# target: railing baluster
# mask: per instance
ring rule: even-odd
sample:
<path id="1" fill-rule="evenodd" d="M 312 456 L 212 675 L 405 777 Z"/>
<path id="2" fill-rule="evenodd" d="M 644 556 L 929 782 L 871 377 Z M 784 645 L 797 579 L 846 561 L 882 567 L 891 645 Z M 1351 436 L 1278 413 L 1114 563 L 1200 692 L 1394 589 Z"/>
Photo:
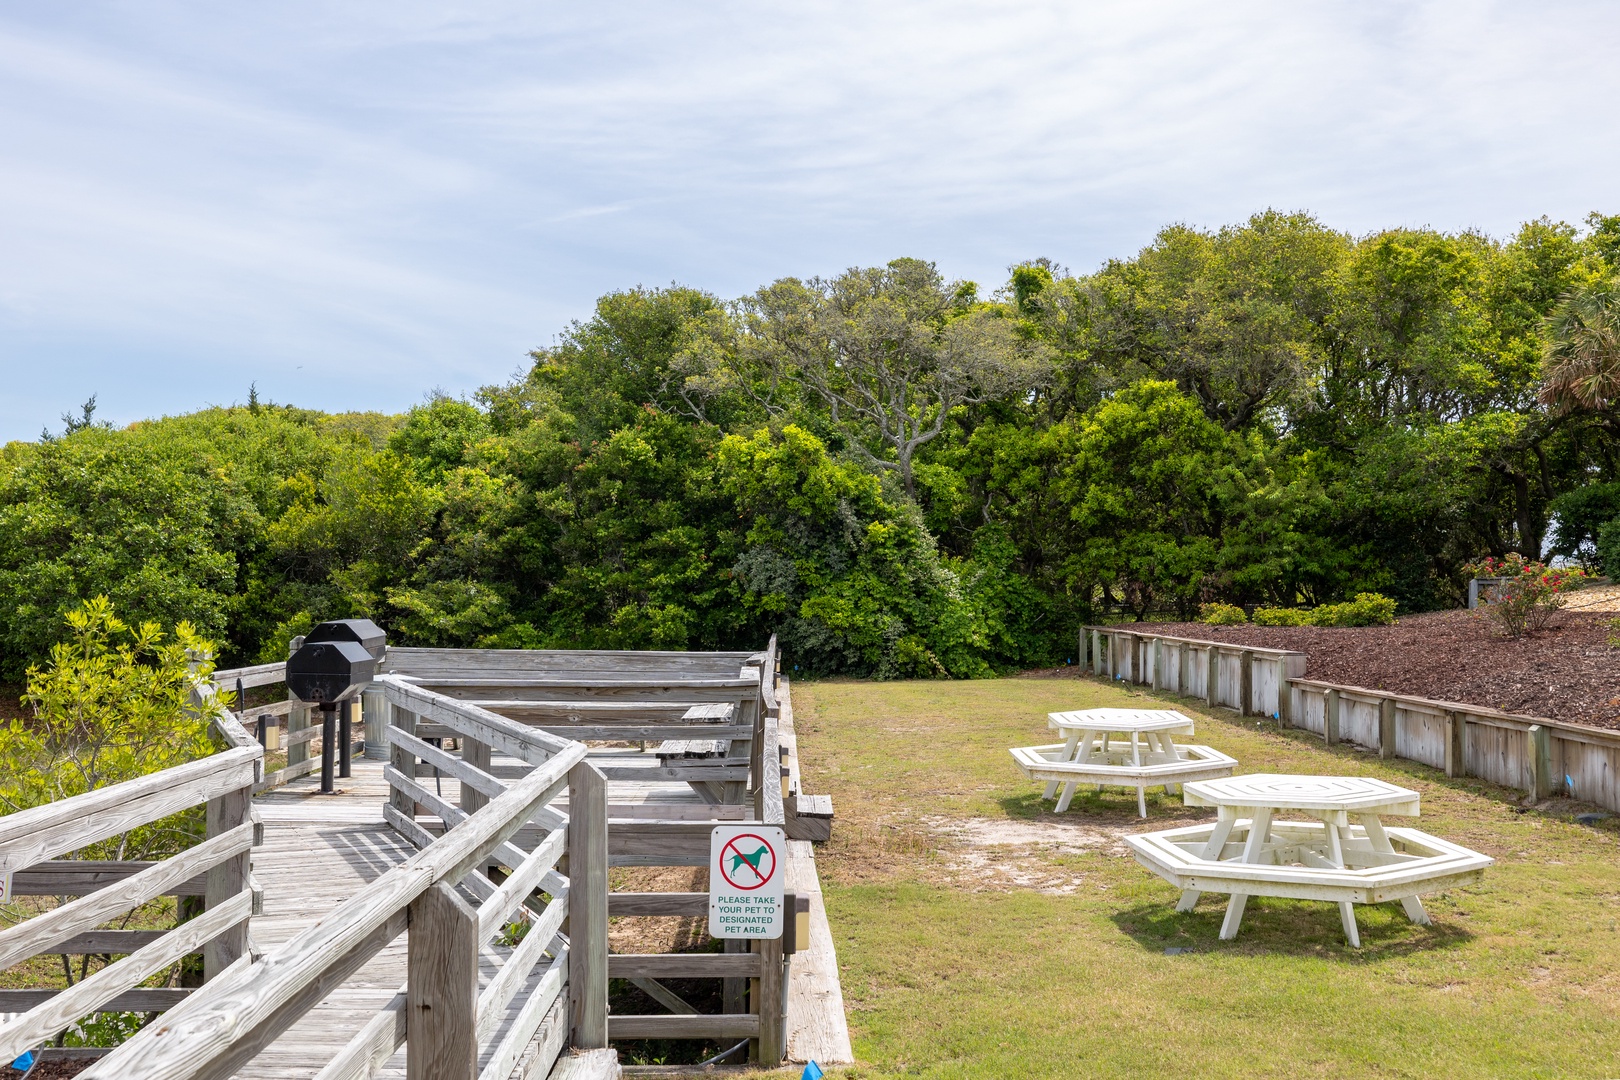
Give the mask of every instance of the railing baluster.
<path id="1" fill-rule="evenodd" d="M 407 1028 L 407 1080 L 476 1080 L 478 1059 L 477 1024 L 478 963 L 479 950 L 477 913 L 446 883 L 440 881 L 410 904 L 408 949 Z"/>
<path id="2" fill-rule="evenodd" d="M 576 1049 L 595 1049 L 607 1046 L 608 943 L 607 939 L 608 851 L 606 782 L 599 770 L 583 760 L 570 770 L 567 840 L 569 885 L 569 983 L 572 1044 Z"/>
<path id="3" fill-rule="evenodd" d="M 248 888 L 249 853 L 245 851 L 220 863 L 209 870 L 205 888 L 205 909 L 212 910 Z M 250 785 L 209 800 L 206 810 L 206 836 L 211 839 L 241 826 L 250 820 L 252 787 Z M 204 981 L 214 977 L 248 952 L 248 923 L 244 920 L 210 942 L 204 949 Z"/>

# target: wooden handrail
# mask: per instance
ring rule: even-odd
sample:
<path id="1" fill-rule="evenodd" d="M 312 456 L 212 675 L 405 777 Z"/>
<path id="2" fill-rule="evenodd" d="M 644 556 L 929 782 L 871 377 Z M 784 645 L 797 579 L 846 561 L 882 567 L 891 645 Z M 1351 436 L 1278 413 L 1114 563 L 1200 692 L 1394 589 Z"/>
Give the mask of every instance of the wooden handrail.
<path id="1" fill-rule="evenodd" d="M 0 817 L 0 869 L 20 869 L 150 823 L 223 794 L 253 784 L 253 768 L 261 753 L 255 741 L 252 747 L 235 748 L 148 775 Z"/>
<path id="2" fill-rule="evenodd" d="M 245 949 L 247 921 L 253 908 L 246 875 L 253 828 L 248 819 L 248 800 L 263 752 L 226 711 L 214 707 L 206 687 L 194 687 L 192 707 L 212 710 L 211 723 L 228 749 L 192 762 L 0 817 L 0 872 L 28 872 L 24 869 L 206 803 L 207 840 L 164 861 L 140 864 L 106 885 L 86 889 L 87 894 L 0 932 L 0 969 L 36 955 L 88 949 L 98 927 L 161 895 L 185 888 L 193 894 L 201 876 L 206 912 L 167 931 L 139 932 L 127 938 L 125 955 L 70 988 L 50 993 L 0 1025 L 0 1059 L 9 1060 L 99 1009 L 127 1007 L 132 995 L 151 994 L 140 984 L 190 952 L 205 951 L 205 979 L 236 963 Z M 70 874 L 62 861 L 50 864 L 58 876 Z M 87 868 L 91 878 L 107 863 L 98 862 Z M 159 1010 L 173 1003 L 166 999 L 150 1006 Z"/>
<path id="3" fill-rule="evenodd" d="M 533 764 L 540 764 L 552 755 L 580 747 L 579 743 L 532 728 L 475 705 L 415 685 L 398 676 L 384 675 L 376 681 L 392 704 L 499 748 L 505 752 Z"/>
<path id="4" fill-rule="evenodd" d="M 585 746 L 574 744 L 554 755 L 433 844 L 382 875 L 327 918 L 301 932 L 246 969 L 238 969 L 217 980 L 207 994 L 191 998 L 80 1075 L 90 1080 L 187 1080 L 204 1077 L 227 1078 L 296 1018 L 318 1003 L 335 983 L 348 975 L 404 928 L 406 911 L 414 901 L 440 882 L 455 883 L 479 866 L 542 806 L 556 786 L 585 755 Z"/>
<path id="5" fill-rule="evenodd" d="M 715 729 L 747 729 L 753 744 L 755 817 L 763 824 L 783 824 L 776 639 L 762 653 L 638 655 L 635 664 L 615 665 L 621 654 L 594 654 L 571 671 L 537 669 L 529 651 L 501 653 L 466 677 L 438 675 L 448 656 L 394 649 L 376 687 L 390 707 L 384 735 L 394 757 L 385 774 L 394 790 L 384 818 L 420 849 L 321 920 L 251 964 L 237 963 L 82 1074 L 90 1080 L 186 1080 L 229 1077 L 404 930 L 408 919 L 425 933 L 411 935 L 411 980 L 395 999 L 356 1030 L 355 1037 L 321 1073 L 322 1080 L 364 1076 L 406 1042 L 414 1063 L 462 1078 L 467 1052 L 490 1059 L 485 1071 L 508 1072 L 543 1022 L 562 1025 L 578 1048 L 605 1044 L 609 1030 L 606 1012 L 609 812 L 602 772 L 585 762 L 584 743 L 503 716 L 489 708 L 506 694 L 542 698 L 566 709 L 575 696 L 588 712 L 598 702 L 668 710 L 671 702 L 732 703 L 742 714 Z M 721 957 L 721 967 L 760 973 L 762 1015 L 678 1018 L 687 1029 L 703 1023 L 756 1036 L 768 1058 L 780 1058 L 783 959 L 779 942 L 765 943 L 755 955 Z M 526 905 L 531 909 L 528 934 L 480 989 L 474 952 Z M 418 761 L 446 771 L 461 781 L 462 807 L 456 807 L 416 780 Z M 224 715 L 222 736 L 244 760 L 258 761 L 259 747 L 234 716 Z M 284 664 L 220 672 L 220 679 L 280 681 Z M 459 757 L 417 735 L 417 726 L 461 736 Z M 545 805 L 567 784 L 570 789 L 567 817 Z M 489 761 L 491 751 L 526 762 L 529 768 Z M 623 1018 L 614 1031 L 663 1019 Z M 695 960 L 650 961 L 672 971 Z M 493 864 L 507 870 L 493 882 L 481 872 Z M 414 820 L 418 811 L 441 819 L 438 824 Z M 569 653 L 538 658 L 553 666 Z M 557 870 L 566 848 L 568 877 Z M 213 917 L 228 922 L 235 908 Z"/>
<path id="6" fill-rule="evenodd" d="M 216 670 L 211 677 L 217 684 L 226 689 L 233 689 L 238 681 L 246 689 L 285 682 L 286 661 L 230 669 Z"/>

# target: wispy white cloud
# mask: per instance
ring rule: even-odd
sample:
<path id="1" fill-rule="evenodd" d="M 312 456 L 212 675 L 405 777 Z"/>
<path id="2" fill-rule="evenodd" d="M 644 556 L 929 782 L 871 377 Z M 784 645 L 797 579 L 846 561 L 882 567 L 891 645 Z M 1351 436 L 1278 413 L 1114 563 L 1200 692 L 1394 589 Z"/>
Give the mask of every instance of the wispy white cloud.
<path id="1" fill-rule="evenodd" d="M 1569 219 L 1612 204 L 1620 147 L 1611 113 L 1620 71 L 1598 53 L 1620 28 L 1620 10 L 1608 4 L 1354 3 L 1055 3 L 539 4 L 489 0 L 450 7 L 407 0 L 218 7 L 185 0 L 105 1 L 0 14 L 0 341 L 11 392 L 0 401 L 0 436 L 26 435 L 92 390 L 120 418 L 242 396 L 247 383 L 314 405 L 403 406 L 431 385 L 466 388 L 508 375 L 514 363 L 611 288 L 679 279 L 731 296 L 779 274 L 827 272 L 904 253 L 936 258 L 947 272 L 994 284 L 1014 259 L 1047 254 L 1081 270 L 1134 249 L 1171 219 L 1217 226 L 1269 205 L 1311 209 L 1352 232 L 1400 223 L 1506 231 L 1542 212 Z"/>

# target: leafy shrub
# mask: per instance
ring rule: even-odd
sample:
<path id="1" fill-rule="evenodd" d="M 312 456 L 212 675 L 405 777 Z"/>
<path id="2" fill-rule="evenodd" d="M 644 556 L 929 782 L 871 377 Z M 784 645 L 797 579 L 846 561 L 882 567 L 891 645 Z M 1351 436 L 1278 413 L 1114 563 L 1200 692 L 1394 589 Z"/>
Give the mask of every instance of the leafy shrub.
<path id="1" fill-rule="evenodd" d="M 1199 622 L 1212 625 L 1232 625 L 1245 623 L 1249 620 L 1240 606 L 1218 602 L 1201 604 Z"/>
<path id="2" fill-rule="evenodd" d="M 1312 613 L 1306 609 L 1296 608 L 1256 608 L 1251 619 L 1255 625 L 1277 627 L 1302 626 L 1312 625 Z"/>
<path id="3" fill-rule="evenodd" d="M 206 756 L 213 751 L 206 717 L 190 706 L 192 681 L 211 672 L 211 644 L 198 638 L 189 623 L 180 622 L 170 637 L 153 621 L 132 628 L 117 618 L 107 597 L 94 597 L 66 616 L 70 639 L 53 647 L 46 667 L 30 667 L 24 703 L 32 708 L 33 717 L 14 718 L 0 727 L 0 811 L 12 812 L 56 801 Z M 82 858 L 157 859 L 185 848 L 202 834 L 202 809 L 195 808 L 81 850 Z"/>
<path id="4" fill-rule="evenodd" d="M 1377 593 L 1358 593 L 1353 600 L 1341 603 L 1321 605 L 1310 612 L 1310 625 L 1323 626 L 1356 627 L 1393 624 L 1395 620 L 1396 601 Z"/>
<path id="5" fill-rule="evenodd" d="M 1620 516 L 1613 520 L 1599 526 L 1596 535 L 1595 551 L 1600 572 L 1616 580 L 1620 580 Z"/>
<path id="6" fill-rule="evenodd" d="M 1478 578 L 1495 578 L 1501 581 L 1483 590 L 1478 614 L 1493 621 L 1501 632 L 1512 639 L 1546 628 L 1553 614 L 1564 604 L 1563 593 L 1579 587 L 1588 575 L 1579 568 L 1551 569 L 1542 563 L 1525 559 L 1515 552 L 1501 559 L 1490 557 L 1464 567 Z"/>

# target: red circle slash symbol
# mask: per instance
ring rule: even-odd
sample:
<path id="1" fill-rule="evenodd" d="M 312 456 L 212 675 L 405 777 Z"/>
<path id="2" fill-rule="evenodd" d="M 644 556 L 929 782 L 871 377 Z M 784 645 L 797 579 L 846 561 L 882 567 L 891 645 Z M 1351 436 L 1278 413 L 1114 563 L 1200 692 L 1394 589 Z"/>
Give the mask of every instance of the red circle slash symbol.
<path id="1" fill-rule="evenodd" d="M 733 888 L 745 891 L 755 890 L 765 885 L 773 876 L 776 866 L 776 856 L 773 848 L 765 839 L 754 834 L 740 834 L 727 842 L 722 849 L 719 860 L 721 876 Z"/>

